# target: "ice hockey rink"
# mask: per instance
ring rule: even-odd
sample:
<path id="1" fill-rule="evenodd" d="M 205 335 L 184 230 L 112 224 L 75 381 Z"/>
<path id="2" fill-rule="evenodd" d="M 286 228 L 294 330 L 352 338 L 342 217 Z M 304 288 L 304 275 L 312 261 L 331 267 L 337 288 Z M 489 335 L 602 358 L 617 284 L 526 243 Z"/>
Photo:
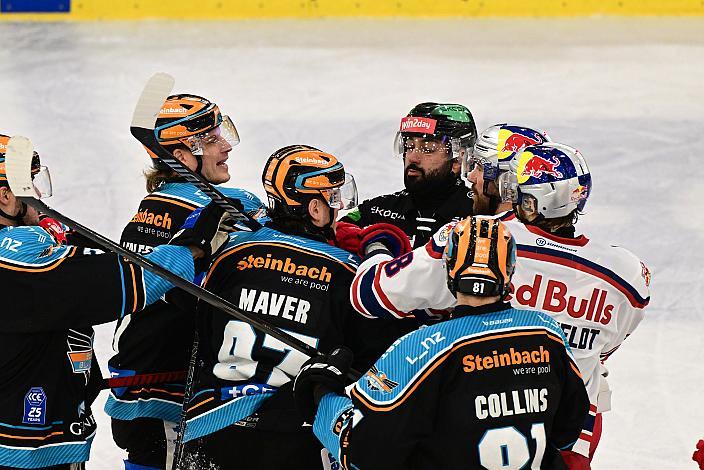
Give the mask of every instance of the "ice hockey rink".
<path id="1" fill-rule="evenodd" d="M 356 178 L 362 199 L 402 188 L 402 163 L 392 155 L 392 142 L 401 116 L 422 101 L 458 102 L 469 106 L 480 130 L 497 122 L 512 121 L 546 129 L 554 139 L 576 146 L 586 155 L 595 186 L 577 231 L 630 248 L 652 268 L 651 301 L 641 326 L 609 361 L 614 410 L 605 415 L 603 437 L 592 468 L 600 469 L 695 469 L 691 457 L 696 441 L 704 437 L 704 196 L 704 19 L 593 19 L 565 20 L 344 20 L 206 22 L 0 23 L 0 132 L 30 136 L 52 174 L 55 195 L 46 202 L 67 215 L 116 240 L 146 191 L 141 174 L 149 157 L 128 132 L 133 108 L 145 82 L 154 72 L 165 71 L 176 77 L 176 91 L 210 96 L 235 121 L 243 141 L 230 154 L 231 183 L 264 196 L 259 177 L 266 158 L 278 147 L 302 142 L 335 153 Z M 102 410 L 105 391 L 93 406 L 99 425 L 88 469 L 120 469 L 123 453 L 112 443 L 109 421 Z M 95 348 L 106 376 L 113 324 L 97 327 Z"/>

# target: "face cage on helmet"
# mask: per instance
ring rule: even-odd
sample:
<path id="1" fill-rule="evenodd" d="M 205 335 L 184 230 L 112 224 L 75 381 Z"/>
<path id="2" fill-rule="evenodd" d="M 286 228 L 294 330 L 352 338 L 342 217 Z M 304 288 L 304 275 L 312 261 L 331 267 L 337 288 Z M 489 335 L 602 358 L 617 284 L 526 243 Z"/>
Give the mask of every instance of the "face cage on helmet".
<path id="1" fill-rule="evenodd" d="M 427 155 L 436 151 L 440 146 L 445 148 L 450 159 L 460 159 L 462 147 L 460 138 L 441 136 L 435 136 L 431 134 L 423 134 L 403 133 L 399 131 L 396 135 L 394 141 L 394 153 L 396 157 L 405 158 L 407 143 L 408 139 L 417 138 L 421 138 L 430 144 L 435 144 L 437 147 L 434 148 L 430 145 L 426 148 L 419 149 L 422 155 Z"/>

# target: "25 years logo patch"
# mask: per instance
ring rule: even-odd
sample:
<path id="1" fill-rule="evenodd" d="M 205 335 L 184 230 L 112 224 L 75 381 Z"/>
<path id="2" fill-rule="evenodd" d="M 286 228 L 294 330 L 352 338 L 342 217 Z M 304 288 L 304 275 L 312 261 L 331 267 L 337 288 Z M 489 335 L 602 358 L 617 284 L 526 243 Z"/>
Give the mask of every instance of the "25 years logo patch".
<path id="1" fill-rule="evenodd" d="M 32 387 L 25 396 L 24 403 L 24 410 L 22 422 L 25 424 L 40 425 L 45 425 L 45 422 L 47 398 L 42 387 Z"/>

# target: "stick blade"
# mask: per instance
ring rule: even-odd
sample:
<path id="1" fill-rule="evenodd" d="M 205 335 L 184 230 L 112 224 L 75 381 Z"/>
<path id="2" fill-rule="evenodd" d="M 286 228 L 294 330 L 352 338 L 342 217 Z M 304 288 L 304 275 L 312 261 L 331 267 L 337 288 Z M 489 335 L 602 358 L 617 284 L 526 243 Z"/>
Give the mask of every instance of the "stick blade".
<path id="1" fill-rule="evenodd" d="M 38 196 L 32 182 L 31 173 L 31 167 L 33 155 L 33 144 L 28 138 L 21 136 L 13 136 L 8 143 L 5 163 L 8 182 L 11 190 L 16 197 L 27 197 L 38 198 Z"/>
<path id="2" fill-rule="evenodd" d="M 145 85 L 135 109 L 131 125 L 132 128 L 154 129 L 157 117 L 164 103 L 174 87 L 175 80 L 171 75 L 161 72 L 152 76 Z"/>

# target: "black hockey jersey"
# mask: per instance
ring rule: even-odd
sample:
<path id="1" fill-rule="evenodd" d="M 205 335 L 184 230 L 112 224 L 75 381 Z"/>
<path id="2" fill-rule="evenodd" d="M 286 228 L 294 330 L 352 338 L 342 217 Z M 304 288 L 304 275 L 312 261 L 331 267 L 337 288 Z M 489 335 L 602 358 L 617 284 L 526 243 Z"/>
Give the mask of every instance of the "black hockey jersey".
<path id="1" fill-rule="evenodd" d="M 148 373 L 186 370 L 188 365 L 195 326 L 195 299 L 177 289 L 168 294 L 179 297 L 178 302 L 169 303 L 159 300 L 137 316 L 128 315 L 120 319 L 116 327 L 113 345 L 116 355 L 109 360 L 111 375 L 117 377 Z M 136 214 L 123 230 L 121 242 L 124 247 L 139 253 L 149 253 L 155 246 L 167 243 L 178 230 L 192 211 L 209 203 L 210 199 L 193 185 L 183 182 L 168 182 L 161 185 L 142 200 Z M 112 389 L 105 406 L 106 413 L 115 419 L 128 420 L 143 417 L 163 419 L 167 421 L 178 422 L 183 400 L 184 382 L 177 382 Z M 260 200 L 254 195 L 242 189 L 217 187 L 225 196 L 240 201 L 243 211 L 260 220 L 265 220 L 266 211 Z M 181 309 L 172 304 L 178 303 Z"/>
<path id="2" fill-rule="evenodd" d="M 476 309 L 460 306 L 454 312 L 457 318 L 419 329 L 398 340 L 352 388 L 351 397 L 328 394 L 321 399 L 314 425 L 314 432 L 345 468 L 364 469 L 454 469 L 553 468 L 554 460 L 561 461 L 557 450 L 569 448 L 579 436 L 589 405 L 585 388 L 561 329 L 553 319 L 543 313 L 513 309 L 507 304 L 495 304 Z"/>
<path id="3" fill-rule="evenodd" d="M 356 256 L 321 241 L 283 233 L 268 226 L 254 233 L 242 232 L 232 234 L 224 251 L 215 258 L 204 281 L 205 288 L 231 301 L 241 309 L 277 327 L 321 351 L 328 351 L 337 344 L 347 343 L 354 349 L 360 350 L 354 341 L 364 342 L 359 333 L 362 323 L 373 326 L 373 322 L 367 322 L 352 310 L 349 300 L 349 287 L 359 260 Z M 276 339 L 257 331 L 247 323 L 233 318 L 206 305 L 201 305 L 199 332 L 200 341 L 199 354 L 201 364 L 194 395 L 188 407 L 184 442 L 210 434 L 233 424 L 277 431 L 297 431 L 303 423 L 293 403 L 290 383 L 308 357 Z"/>
<path id="4" fill-rule="evenodd" d="M 155 301 L 171 287 L 168 282 L 113 254 L 92 254 L 93 250 L 64 245 L 56 245 L 50 235 L 40 227 L 0 227 L 0 283 L 3 295 L 2 318 L 0 325 L 0 466 L 24 468 L 40 468 L 87 460 L 96 425 L 87 400 L 86 388 L 93 363 L 93 325 L 101 324 L 140 310 L 146 305 Z M 195 275 L 191 251 L 187 247 L 166 246 L 157 248 L 148 258 L 191 281 Z"/>

